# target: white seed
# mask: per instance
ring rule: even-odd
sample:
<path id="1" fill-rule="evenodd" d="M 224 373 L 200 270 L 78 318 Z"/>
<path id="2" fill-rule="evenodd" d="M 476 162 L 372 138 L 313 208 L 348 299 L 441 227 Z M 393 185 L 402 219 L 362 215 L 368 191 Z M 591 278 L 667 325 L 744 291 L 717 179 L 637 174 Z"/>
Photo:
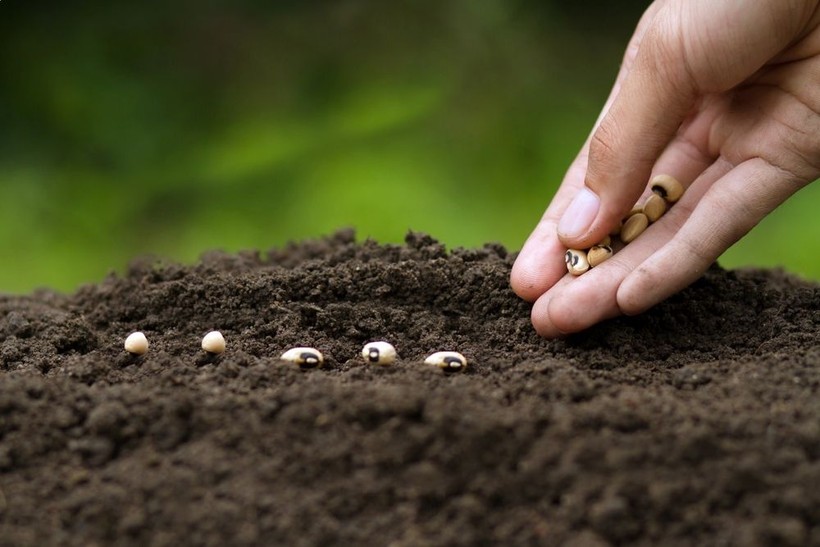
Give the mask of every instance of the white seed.
<path id="1" fill-rule="evenodd" d="M 675 178 L 666 174 L 659 174 L 650 181 L 651 190 L 670 203 L 674 203 L 678 201 L 685 191 L 681 183 Z"/>
<path id="2" fill-rule="evenodd" d="M 654 193 L 645 201 L 643 208 L 643 214 L 645 214 L 650 222 L 656 222 L 666 211 L 668 207 L 667 202 L 659 195 Z"/>
<path id="3" fill-rule="evenodd" d="M 124 347 L 127 352 L 136 355 L 144 355 L 148 350 L 149 344 L 147 339 L 143 332 L 134 332 L 125 339 Z"/>
<path id="4" fill-rule="evenodd" d="M 388 365 L 393 363 L 397 356 L 395 347 L 386 341 L 376 341 L 365 344 L 361 352 L 362 357 L 369 363 L 381 365 Z"/>
<path id="5" fill-rule="evenodd" d="M 467 360 L 462 354 L 452 351 L 440 351 L 432 354 L 427 357 L 424 362 L 426 364 L 436 366 L 447 372 L 459 372 L 463 370 L 467 367 Z"/>
<path id="6" fill-rule="evenodd" d="M 647 216 L 642 213 L 638 213 L 628 218 L 624 224 L 620 236 L 621 240 L 625 243 L 629 243 L 639 236 L 648 226 L 649 222 Z"/>
<path id="7" fill-rule="evenodd" d="M 226 348 L 226 342 L 220 331 L 211 331 L 204 336 L 201 343 L 202 349 L 211 354 L 220 354 L 224 352 Z"/>
<path id="8" fill-rule="evenodd" d="M 288 350 L 281 355 L 280 359 L 282 360 L 291 362 L 298 365 L 301 369 L 310 369 L 324 366 L 323 365 L 324 361 L 323 355 L 316 349 L 308 347 L 296 347 Z"/>
<path id="9" fill-rule="evenodd" d="M 570 249 L 565 252 L 565 261 L 569 272 L 573 275 L 580 275 L 584 273 L 589 269 L 589 265 L 586 254 L 583 250 Z"/>
<path id="10" fill-rule="evenodd" d="M 613 251 L 611 247 L 606 245 L 596 245 L 589 249 L 587 256 L 588 262 L 590 267 L 595 267 L 602 263 L 613 255 Z"/>

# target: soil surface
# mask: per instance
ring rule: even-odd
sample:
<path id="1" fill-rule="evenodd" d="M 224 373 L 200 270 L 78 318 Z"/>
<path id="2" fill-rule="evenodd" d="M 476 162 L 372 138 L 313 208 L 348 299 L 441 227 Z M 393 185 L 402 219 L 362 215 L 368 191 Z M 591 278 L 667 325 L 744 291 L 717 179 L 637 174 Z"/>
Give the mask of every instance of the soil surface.
<path id="1" fill-rule="evenodd" d="M 529 307 L 507 288 L 512 256 L 499 246 L 449 252 L 429 236 L 410 234 L 402 247 L 355 242 L 351 231 L 261 254 L 209 254 L 193 267 L 141 260 L 124 273 L 66 296 L 44 290 L 25 297 L 0 296 L 0 545 L 577 545 L 820 545 L 820 287 L 776 271 L 725 271 L 716 266 L 692 287 L 641 316 L 614 320 L 562 341 L 539 340 L 529 324 Z M 324 351 L 326 368 L 306 371 L 277 360 L 283 350 L 301 344 Z M 421 362 L 430 351 L 460 350 L 471 361 L 467 372 L 447 375 Z M 391 340 L 401 357 L 394 366 L 366 365 L 358 355 L 365 341 Z M 229 349 L 219 357 L 208 357 L 200 348 L 201 337 L 212 328 L 224 333 Z M 122 351 L 126 334 L 144 330 L 152 347 L 139 358 Z"/>

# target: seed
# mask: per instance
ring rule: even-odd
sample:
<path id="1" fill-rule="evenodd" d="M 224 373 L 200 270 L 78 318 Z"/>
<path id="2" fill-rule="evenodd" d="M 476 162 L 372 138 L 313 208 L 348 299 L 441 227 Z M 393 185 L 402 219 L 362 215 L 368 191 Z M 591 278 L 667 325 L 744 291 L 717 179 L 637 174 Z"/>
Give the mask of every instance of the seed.
<path id="1" fill-rule="evenodd" d="M 587 256 L 588 262 L 590 267 L 594 267 L 597 266 L 609 258 L 613 255 L 613 251 L 611 247 L 606 245 L 596 245 L 589 249 Z"/>
<path id="2" fill-rule="evenodd" d="M 597 246 L 611 246 L 611 238 L 608 234 L 605 238 L 598 243 Z"/>
<path id="3" fill-rule="evenodd" d="M 670 203 L 676 203 L 684 193 L 684 188 L 678 180 L 669 175 L 663 174 L 655 176 L 650 183 L 652 191 Z"/>
<path id="4" fill-rule="evenodd" d="M 565 254 L 565 261 L 569 272 L 573 275 L 580 275 L 584 273 L 589 269 L 589 265 L 586 254 L 583 250 L 568 249 Z"/>
<path id="5" fill-rule="evenodd" d="M 144 355 L 148 350 L 149 344 L 147 339 L 143 332 L 134 332 L 127 337 L 124 344 L 124 347 L 126 351 L 134 355 Z"/>
<path id="6" fill-rule="evenodd" d="M 296 364 L 302 369 L 310 369 L 323 366 L 324 361 L 323 356 L 319 351 L 313 348 L 305 347 L 296 347 L 286 351 L 281 355 L 280 360 L 289 361 Z"/>
<path id="7" fill-rule="evenodd" d="M 645 201 L 643 208 L 643 212 L 647 217 L 650 222 L 656 222 L 666 211 L 668 206 L 667 203 L 660 195 L 654 193 Z"/>
<path id="8" fill-rule="evenodd" d="M 467 367 L 467 360 L 462 354 L 452 351 L 440 351 L 432 354 L 427 357 L 424 362 L 426 364 L 436 366 L 440 368 L 445 372 L 459 372 L 463 370 Z"/>
<path id="9" fill-rule="evenodd" d="M 639 236 L 648 226 L 649 222 L 647 216 L 641 212 L 628 218 L 624 224 L 620 237 L 624 243 L 629 243 Z"/>
<path id="10" fill-rule="evenodd" d="M 365 344 L 361 353 L 362 357 L 368 362 L 373 364 L 386 365 L 392 364 L 395 360 L 397 356 L 395 347 L 389 343 L 384 341 L 378 341 Z"/>
<path id="11" fill-rule="evenodd" d="M 220 354 L 224 352 L 226 348 L 226 343 L 222 334 L 218 331 L 211 331 L 204 336 L 201 343 L 202 349 L 211 354 Z"/>
<path id="12" fill-rule="evenodd" d="M 625 219 L 627 219 L 632 216 L 639 213 L 643 212 L 643 206 L 636 203 L 626 216 Z"/>

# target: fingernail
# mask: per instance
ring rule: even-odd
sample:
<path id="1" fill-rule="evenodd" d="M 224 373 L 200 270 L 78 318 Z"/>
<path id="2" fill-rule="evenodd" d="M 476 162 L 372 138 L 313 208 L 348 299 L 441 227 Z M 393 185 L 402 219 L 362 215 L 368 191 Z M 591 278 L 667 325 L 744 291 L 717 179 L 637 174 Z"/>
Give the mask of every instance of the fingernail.
<path id="1" fill-rule="evenodd" d="M 562 237 L 571 238 L 579 237 L 586 233 L 597 215 L 600 205 L 600 200 L 597 195 L 584 186 L 577 194 L 561 218 L 558 225 L 558 232 Z"/>

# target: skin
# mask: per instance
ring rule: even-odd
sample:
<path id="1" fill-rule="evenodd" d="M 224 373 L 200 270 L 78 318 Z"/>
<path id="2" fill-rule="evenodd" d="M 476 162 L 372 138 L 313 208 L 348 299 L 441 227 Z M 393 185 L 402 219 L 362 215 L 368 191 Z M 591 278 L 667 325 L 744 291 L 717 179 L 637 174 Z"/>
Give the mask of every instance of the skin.
<path id="1" fill-rule="evenodd" d="M 657 0 L 646 10 L 631 40 L 613 90 L 589 138 L 570 167 L 556 195 L 522 249 L 511 273 L 511 287 L 523 299 L 533 302 L 532 321 L 539 335 L 550 338 L 578 332 L 612 316 L 639 314 L 697 280 L 722 253 L 795 192 L 820 176 L 820 0 Z M 649 179 L 660 173 L 672 174 L 688 188 L 684 195 L 657 223 L 603 264 L 576 278 L 567 274 L 564 258 L 566 248 L 586 249 L 603 239 L 638 200 L 647 197 Z"/>

